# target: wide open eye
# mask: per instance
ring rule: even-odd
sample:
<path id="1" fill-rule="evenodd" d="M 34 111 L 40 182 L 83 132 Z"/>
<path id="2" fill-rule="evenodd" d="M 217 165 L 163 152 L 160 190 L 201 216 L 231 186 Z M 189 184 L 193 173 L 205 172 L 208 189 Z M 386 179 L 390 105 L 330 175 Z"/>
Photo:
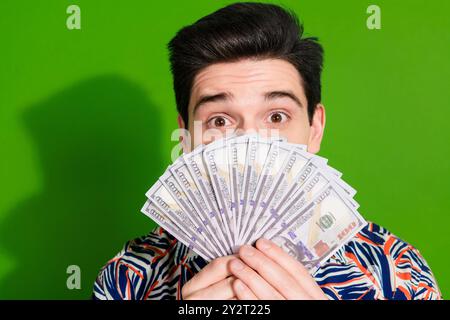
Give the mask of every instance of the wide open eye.
<path id="1" fill-rule="evenodd" d="M 286 113 L 279 111 L 275 111 L 271 113 L 270 113 L 268 117 L 267 122 L 274 124 L 282 123 L 286 122 L 289 118 L 289 117 Z"/>
<path id="2" fill-rule="evenodd" d="M 224 116 L 215 116 L 208 120 L 208 125 L 211 127 L 218 128 L 225 127 L 231 125 L 231 121 L 227 118 Z"/>

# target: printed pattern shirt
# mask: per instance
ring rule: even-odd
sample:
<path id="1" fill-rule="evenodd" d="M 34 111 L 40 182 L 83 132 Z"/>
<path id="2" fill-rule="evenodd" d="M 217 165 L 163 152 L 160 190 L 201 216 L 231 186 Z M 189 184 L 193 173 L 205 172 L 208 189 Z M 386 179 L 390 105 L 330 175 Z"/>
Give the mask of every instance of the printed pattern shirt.
<path id="1" fill-rule="evenodd" d="M 387 300 L 396 299 L 422 300 L 431 299 L 443 299 L 431 270 L 417 249 L 401 240 L 385 229 L 373 223 L 369 224 L 314 272 L 313 277 L 329 299 L 383 299 Z M 116 299 L 123 300 L 172 299 L 182 300 L 181 291 L 182 286 L 208 263 L 161 227 L 157 227 L 147 235 L 127 242 L 121 251 L 101 269 L 95 282 L 92 298 L 98 300 Z"/>

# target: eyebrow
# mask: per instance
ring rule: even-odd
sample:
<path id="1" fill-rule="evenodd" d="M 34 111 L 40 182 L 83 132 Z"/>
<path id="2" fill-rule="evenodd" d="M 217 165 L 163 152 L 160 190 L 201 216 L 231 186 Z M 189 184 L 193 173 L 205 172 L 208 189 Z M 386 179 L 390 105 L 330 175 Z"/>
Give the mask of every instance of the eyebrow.
<path id="1" fill-rule="evenodd" d="M 275 91 L 267 92 L 265 95 L 265 100 L 274 100 L 280 98 L 288 98 L 295 102 L 300 108 L 303 108 L 303 105 L 300 100 L 292 91 L 288 90 L 282 90 L 280 91 Z"/>
<path id="2" fill-rule="evenodd" d="M 193 115 L 199 107 L 207 103 L 214 102 L 225 102 L 233 99 L 233 95 L 229 92 L 221 92 L 221 93 L 210 95 L 201 95 L 196 103 L 193 108 Z M 264 93 L 264 99 L 267 101 L 283 98 L 288 98 L 295 102 L 300 108 L 304 107 L 300 100 L 292 91 L 288 90 L 278 90 L 276 91 L 272 91 Z"/>
<path id="3" fill-rule="evenodd" d="M 207 103 L 212 102 L 225 102 L 233 99 L 233 95 L 229 92 L 222 92 L 217 94 L 211 95 L 201 95 L 200 97 L 194 106 L 193 110 L 193 114 L 195 114 L 197 109 L 201 106 Z"/>

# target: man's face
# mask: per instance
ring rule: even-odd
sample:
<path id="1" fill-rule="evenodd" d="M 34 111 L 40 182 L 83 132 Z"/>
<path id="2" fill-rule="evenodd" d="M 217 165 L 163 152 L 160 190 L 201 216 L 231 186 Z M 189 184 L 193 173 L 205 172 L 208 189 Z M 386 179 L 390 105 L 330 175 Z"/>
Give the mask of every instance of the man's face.
<path id="1" fill-rule="evenodd" d="M 197 74 L 194 80 L 188 109 L 190 140 L 192 146 L 211 142 L 211 135 L 203 134 L 207 132 L 224 133 L 234 130 L 241 132 L 258 132 L 265 135 L 277 130 L 280 136 L 284 136 L 290 142 L 308 145 L 308 151 L 314 153 L 319 152 L 325 121 L 324 107 L 319 104 L 310 125 L 307 109 L 307 100 L 301 82 L 300 75 L 293 65 L 281 59 L 268 59 L 256 61 L 247 59 L 236 62 L 214 64 L 204 69 Z M 180 128 L 186 127 L 179 115 L 178 120 Z M 199 133 L 199 124 L 201 128 L 202 137 L 196 137 Z"/>

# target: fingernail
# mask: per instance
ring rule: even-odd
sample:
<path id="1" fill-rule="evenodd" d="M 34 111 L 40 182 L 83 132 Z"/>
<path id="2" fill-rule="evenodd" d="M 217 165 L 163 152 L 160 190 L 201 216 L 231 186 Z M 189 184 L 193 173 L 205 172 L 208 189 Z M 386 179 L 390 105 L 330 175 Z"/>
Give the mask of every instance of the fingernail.
<path id="1" fill-rule="evenodd" d="M 258 241 L 258 245 L 261 250 L 268 250 L 271 246 L 271 244 L 269 240 L 262 238 Z"/>
<path id="2" fill-rule="evenodd" d="M 236 271 L 239 271 L 243 269 L 244 267 L 244 266 L 239 260 L 235 259 L 236 260 L 231 261 L 231 265 L 230 267 Z"/>
<path id="3" fill-rule="evenodd" d="M 241 248 L 240 254 L 244 256 L 250 257 L 254 255 L 254 249 L 250 246 L 246 245 Z"/>

